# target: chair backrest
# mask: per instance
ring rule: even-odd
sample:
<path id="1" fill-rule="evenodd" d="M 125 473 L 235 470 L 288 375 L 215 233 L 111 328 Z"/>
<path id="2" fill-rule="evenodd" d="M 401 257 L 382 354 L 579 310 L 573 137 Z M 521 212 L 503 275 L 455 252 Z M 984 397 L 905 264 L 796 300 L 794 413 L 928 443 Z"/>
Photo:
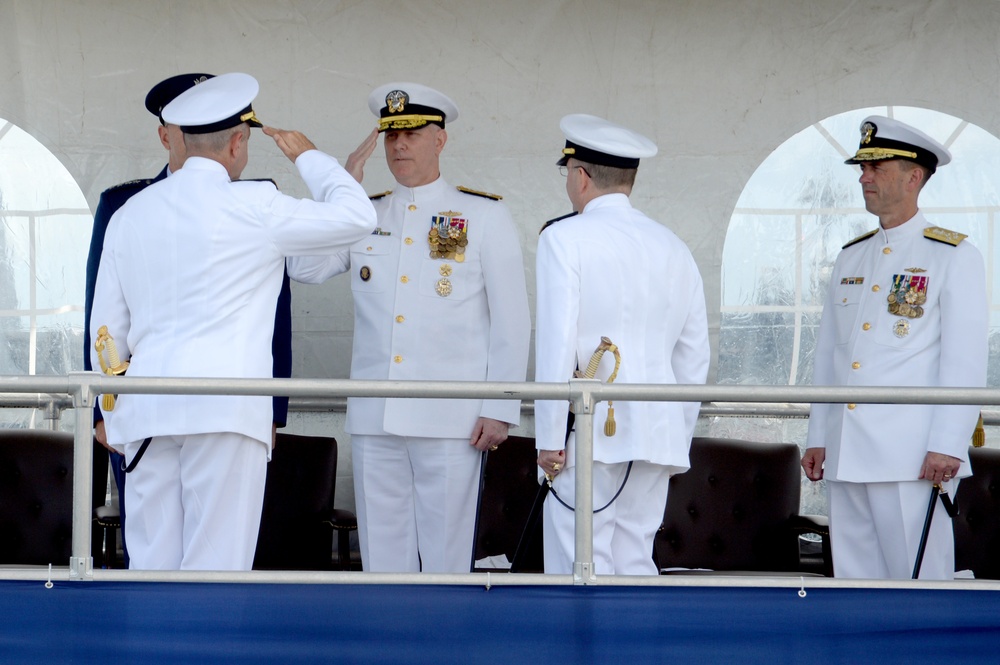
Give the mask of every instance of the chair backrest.
<path id="1" fill-rule="evenodd" d="M 505 555 L 512 562 L 520 539 L 525 530 L 530 510 L 539 488 L 537 458 L 534 438 L 511 436 L 494 451 L 489 451 L 482 477 L 476 530 L 474 560 L 478 561 L 491 556 Z M 519 572 L 543 572 L 542 520 L 538 519 L 529 534 L 530 541 Z M 494 569 L 473 567 L 474 571 Z"/>
<path id="2" fill-rule="evenodd" d="M 261 521 L 253 568 L 257 569 L 280 570 L 329 570 L 332 564 L 333 540 L 332 528 L 328 523 L 334 504 L 338 455 L 337 440 L 331 437 L 293 435 L 279 432 L 271 460 L 268 465 Z"/>
<path id="3" fill-rule="evenodd" d="M 970 457 L 972 476 L 961 480 L 954 500 L 960 512 L 954 520 L 956 570 L 972 570 L 976 578 L 987 579 L 1000 579 L 1000 450 L 988 448 L 970 448 Z"/>
<path id="4" fill-rule="evenodd" d="M 800 498 L 800 454 L 797 445 L 788 443 L 761 443 L 730 439 L 694 438 L 690 453 L 690 470 L 671 478 L 663 524 L 654 541 L 654 555 L 660 568 L 683 568 L 725 571 L 795 571 L 799 565 L 797 536 L 789 529 L 789 521 L 798 514 Z"/>
<path id="5" fill-rule="evenodd" d="M 4 564 L 65 566 L 69 564 L 72 543 L 73 475 L 73 434 L 48 430 L 0 429 L 0 563 Z M 94 478 L 91 509 L 105 504 L 107 492 L 108 456 L 106 449 L 93 441 Z M 93 542 L 93 552 L 99 551 L 100 543 Z"/>

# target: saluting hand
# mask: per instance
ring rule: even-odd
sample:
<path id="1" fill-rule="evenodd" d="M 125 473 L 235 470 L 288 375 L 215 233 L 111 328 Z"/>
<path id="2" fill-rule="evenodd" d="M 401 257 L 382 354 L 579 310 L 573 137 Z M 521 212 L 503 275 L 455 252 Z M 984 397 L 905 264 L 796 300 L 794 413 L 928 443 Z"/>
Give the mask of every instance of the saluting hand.
<path id="1" fill-rule="evenodd" d="M 266 126 L 262 130 L 266 135 L 272 137 L 281 151 L 294 163 L 299 156 L 306 151 L 316 149 L 316 147 L 305 135 L 300 132 L 292 130 L 284 130 Z"/>
<path id="2" fill-rule="evenodd" d="M 378 130 L 376 128 L 368 135 L 355 151 L 350 154 L 345 164 L 345 168 L 348 172 L 358 183 L 362 183 L 364 172 L 364 167 L 368 159 L 372 154 L 377 144 Z"/>

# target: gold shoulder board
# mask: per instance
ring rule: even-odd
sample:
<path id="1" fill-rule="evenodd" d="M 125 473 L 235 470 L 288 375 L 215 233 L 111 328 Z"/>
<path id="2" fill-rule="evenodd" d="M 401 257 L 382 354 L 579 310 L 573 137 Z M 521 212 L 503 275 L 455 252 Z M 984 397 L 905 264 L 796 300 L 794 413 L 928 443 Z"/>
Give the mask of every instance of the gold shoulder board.
<path id="1" fill-rule="evenodd" d="M 878 229 L 875 229 L 871 231 L 861 235 L 855 238 L 842 246 L 842 249 L 845 249 L 853 245 L 869 238 L 876 234 Z"/>
<path id="2" fill-rule="evenodd" d="M 929 227 L 924 230 L 924 237 L 936 241 L 951 245 L 956 246 L 969 236 L 939 227 Z"/>
<path id="3" fill-rule="evenodd" d="M 461 192 L 472 195 L 486 198 L 499 201 L 503 198 L 501 195 L 494 194 L 481 191 L 475 190 L 462 186 L 457 186 L 456 189 Z"/>
<path id="4" fill-rule="evenodd" d="M 376 194 L 368 196 L 370 200 L 377 200 L 389 195 L 392 193 L 392 190 L 386 190 L 386 191 Z"/>

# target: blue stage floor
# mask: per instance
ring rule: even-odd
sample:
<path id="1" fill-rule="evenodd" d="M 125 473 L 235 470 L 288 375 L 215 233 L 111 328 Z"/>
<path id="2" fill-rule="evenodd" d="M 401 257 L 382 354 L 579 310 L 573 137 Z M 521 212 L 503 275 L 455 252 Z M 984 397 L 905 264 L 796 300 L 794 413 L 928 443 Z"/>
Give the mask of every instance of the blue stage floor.
<path id="1" fill-rule="evenodd" d="M 50 590 L 40 581 L 0 581 L 0 663 L 185 663 L 629 663 L 799 663 L 994 662 L 1000 639 L 1000 590 L 811 588 L 803 599 L 796 588 L 725 587 L 533 586 L 483 586 L 140 582 L 56 582 Z"/>

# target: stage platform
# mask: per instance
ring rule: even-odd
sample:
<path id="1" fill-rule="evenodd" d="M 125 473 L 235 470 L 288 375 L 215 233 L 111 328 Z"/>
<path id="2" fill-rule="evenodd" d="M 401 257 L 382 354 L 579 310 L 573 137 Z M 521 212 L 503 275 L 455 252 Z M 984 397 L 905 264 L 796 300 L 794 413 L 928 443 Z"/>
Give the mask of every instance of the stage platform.
<path id="1" fill-rule="evenodd" d="M 469 575 L 460 583 L 402 583 L 406 576 L 374 576 L 361 573 L 314 576 L 313 581 L 280 581 L 283 574 L 261 574 L 258 581 L 167 581 L 131 580 L 125 570 L 106 580 L 83 581 L 24 579 L 0 579 L 0 663 L 185 663 L 629 663 L 804 663 L 987 662 L 995 659 L 1000 637 L 1000 586 L 988 582 L 843 584 L 831 579 L 671 578 L 602 581 L 595 585 L 573 585 L 568 578 L 546 579 L 540 584 L 519 583 L 542 576 Z"/>

